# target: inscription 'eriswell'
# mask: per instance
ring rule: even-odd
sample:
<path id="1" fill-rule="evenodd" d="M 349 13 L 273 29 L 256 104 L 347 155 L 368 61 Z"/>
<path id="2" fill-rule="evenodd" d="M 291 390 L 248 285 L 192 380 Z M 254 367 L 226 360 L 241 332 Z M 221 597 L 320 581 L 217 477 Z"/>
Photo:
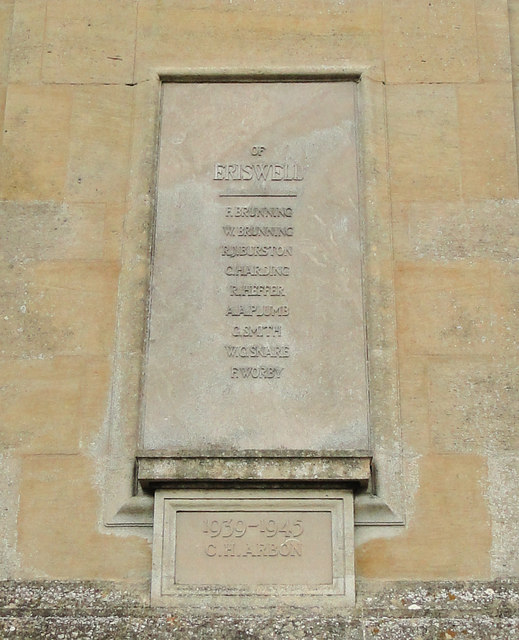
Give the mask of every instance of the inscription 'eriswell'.
<path id="1" fill-rule="evenodd" d="M 241 164 L 237 163 L 225 164 L 218 163 L 214 165 L 214 180 L 241 181 L 249 181 L 253 180 L 260 181 L 301 181 L 304 179 L 301 168 L 297 163 L 289 164 Z"/>

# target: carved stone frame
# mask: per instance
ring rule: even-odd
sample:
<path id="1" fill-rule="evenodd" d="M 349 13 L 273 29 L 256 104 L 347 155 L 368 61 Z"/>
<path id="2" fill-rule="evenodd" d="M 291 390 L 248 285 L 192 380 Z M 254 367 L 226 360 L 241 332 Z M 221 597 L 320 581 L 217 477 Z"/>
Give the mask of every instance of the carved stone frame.
<path id="1" fill-rule="evenodd" d="M 103 430 L 94 450 L 103 489 L 103 525 L 109 527 L 144 527 L 143 534 L 149 537 L 153 521 L 153 495 L 144 491 L 137 481 L 136 463 L 139 429 L 141 383 L 146 327 L 148 294 L 158 155 L 161 86 L 162 82 L 268 82 L 341 81 L 358 83 L 359 206 L 363 225 L 364 287 L 372 465 L 370 482 L 355 496 L 355 524 L 359 526 L 404 525 L 404 508 L 402 490 L 402 446 L 400 429 L 391 224 L 385 95 L 385 86 L 368 69 L 333 68 L 316 70 L 214 70 L 200 69 L 178 70 L 155 70 L 149 79 L 136 85 L 133 109 L 133 139 L 128 203 L 123 232 L 121 266 L 118 290 L 118 305 L 110 403 Z"/>

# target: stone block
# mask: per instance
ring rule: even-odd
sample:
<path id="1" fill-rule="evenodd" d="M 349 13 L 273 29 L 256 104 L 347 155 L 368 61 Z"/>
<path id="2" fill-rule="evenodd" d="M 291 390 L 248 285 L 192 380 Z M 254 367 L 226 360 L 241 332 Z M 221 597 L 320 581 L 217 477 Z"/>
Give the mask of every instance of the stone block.
<path id="1" fill-rule="evenodd" d="M 426 0 L 384 0 L 385 65 L 387 82 L 391 84 L 421 82 L 427 83 L 472 82 L 479 80 L 476 30 L 473 0 L 446 0 L 433 2 Z"/>
<path id="2" fill-rule="evenodd" d="M 63 578 L 109 580 L 124 580 L 128 583 L 146 580 L 151 562 L 150 551 L 147 541 L 141 537 L 131 537 L 121 538 L 99 533 L 98 528 L 99 497 L 94 486 L 94 467 L 87 458 L 79 455 L 41 455 L 23 457 L 22 476 L 18 521 L 19 525 L 18 547 L 21 559 L 20 577 L 30 578 L 54 576 Z"/>
<path id="3" fill-rule="evenodd" d="M 519 446 L 519 433 L 517 429 L 517 422 L 519 414 L 519 370 L 514 360 L 492 361 L 484 359 L 480 361 L 454 359 L 443 362 L 439 361 L 429 364 L 431 437 L 434 450 L 445 453 L 475 453 L 486 454 L 490 451 L 509 452 L 516 450 Z"/>
<path id="4" fill-rule="evenodd" d="M 80 410 L 82 401 L 84 366 L 81 358 L 55 358 L 48 360 L 2 360 L 0 370 L 0 402 L 3 408 L 2 433 L 0 440 L 3 447 L 12 448 L 25 453 L 51 453 L 70 454 L 78 451 L 81 422 Z"/>
<path id="5" fill-rule="evenodd" d="M 4 123 L 3 146 L 0 159 L 0 198 L 24 201 L 30 200 L 57 201 L 62 199 L 67 172 L 72 96 L 70 87 L 25 85 L 11 84 L 8 88 Z"/>
<path id="6" fill-rule="evenodd" d="M 43 46 L 45 34 L 46 0 L 20 0 L 15 3 L 12 28 L 9 70 L 9 82 L 14 83 L 38 83 L 41 79 L 42 56 L 45 54 Z"/>
<path id="7" fill-rule="evenodd" d="M 389 156 L 391 171 L 391 190 L 393 199 L 407 201 L 412 200 L 421 201 L 454 200 L 460 195 L 460 173 L 456 89 L 452 86 L 444 85 L 387 86 Z"/>
<path id="8" fill-rule="evenodd" d="M 519 503 L 517 499 L 519 492 L 519 460 L 515 451 L 505 454 L 496 452 L 489 455 L 489 477 L 493 479 L 488 488 L 489 507 L 492 517 L 492 543 L 491 558 L 493 575 L 505 577 L 519 574 L 519 557 L 517 553 L 519 546 Z"/>
<path id="9" fill-rule="evenodd" d="M 514 260 L 519 250 L 519 219 L 517 215 L 518 200 L 496 200 L 437 202 L 395 202 L 393 207 L 394 221 L 394 243 L 397 260 L 421 260 L 442 263 L 471 259 L 506 262 Z"/>
<path id="10" fill-rule="evenodd" d="M 490 277 L 487 265 L 426 266 L 401 263 L 396 272 L 397 302 L 397 319 L 399 330 L 399 345 L 405 353 L 417 355 L 487 354 L 493 351 L 495 339 L 495 317 L 489 301 L 490 297 Z"/>
<path id="11" fill-rule="evenodd" d="M 518 181 L 514 124 L 514 112 L 512 90 L 509 83 L 465 85 L 457 87 L 459 117 L 460 151 L 463 195 L 465 199 L 508 198 L 516 198 L 518 193 Z"/>
<path id="12" fill-rule="evenodd" d="M 3 300 L 3 315 L 0 327 L 1 356 L 6 357 L 38 357 L 48 355 L 104 355 L 109 353 L 113 343 L 117 280 L 119 267 L 116 263 L 68 261 L 64 260 L 44 263 L 26 263 L 22 265 L 0 265 L 6 287 L 1 293 Z"/>
<path id="13" fill-rule="evenodd" d="M 478 39 L 478 51 L 480 80 L 490 82 L 510 82 L 512 73 L 510 47 L 510 26 L 507 0 L 476 0 L 476 23 Z"/>
<path id="14" fill-rule="evenodd" d="M 101 0 L 48 0 L 47 5 L 45 44 L 42 63 L 42 80 L 48 83 L 111 83 L 118 84 L 131 83 L 133 76 L 137 3 L 135 0 L 112 0 L 108 2 Z"/>
<path id="15" fill-rule="evenodd" d="M 325 2 L 300 3 L 293 0 L 281 3 L 269 0 L 260 3 L 216 2 L 209 6 L 172 0 L 146 0 L 140 3 L 136 58 L 136 80 L 149 78 L 149 70 L 154 67 L 167 68 L 203 67 L 255 69 L 314 66 L 319 67 L 336 64 L 343 67 L 363 65 L 381 69 L 383 52 L 382 37 L 382 8 L 379 0 L 367 0 L 360 4 L 352 0 L 346 0 L 340 4 Z"/>
<path id="16" fill-rule="evenodd" d="M 127 195 L 132 123 L 132 96 L 131 89 L 127 87 L 106 86 L 100 87 L 81 87 L 75 91 L 71 120 L 70 159 L 66 188 L 66 198 L 68 202 L 100 202 L 121 203 L 125 201 Z"/>
<path id="17" fill-rule="evenodd" d="M 14 5 L 15 4 L 13 0 L 5 0 L 0 6 L 0 84 L 3 84 L 7 81 L 9 65 L 9 58 L 12 38 L 11 36 Z"/>
<path id="18" fill-rule="evenodd" d="M 422 357 L 400 357 L 399 367 L 400 409 L 403 445 L 410 455 L 421 453 L 427 453 L 430 449 L 429 423 L 428 416 L 429 407 L 428 396 L 427 360 Z"/>
<path id="19" fill-rule="evenodd" d="M 487 484 L 487 468 L 485 458 L 475 455 L 428 455 L 420 458 L 419 477 L 413 512 L 405 530 L 391 539 L 374 539 L 357 547 L 356 556 L 357 576 L 387 580 L 397 576 L 399 580 L 416 578 L 422 580 L 447 579 L 485 579 L 490 573 L 491 529 L 485 496 L 485 488 Z"/>
<path id="20" fill-rule="evenodd" d="M 496 319 L 496 332 L 497 336 L 496 353 L 500 353 L 507 357 L 517 352 L 519 341 L 519 271 L 517 263 L 512 263 L 495 265 L 490 270 L 492 298 L 491 302 L 493 306 Z"/>
<path id="21" fill-rule="evenodd" d="M 96 260 L 105 258 L 105 253 L 111 257 L 118 257 L 117 244 L 120 239 L 120 207 L 108 207 L 104 204 L 82 203 L 66 205 L 53 202 L 27 202 L 5 201 L 0 203 L 0 260 L 10 262 L 33 260 Z"/>
<path id="22" fill-rule="evenodd" d="M 0 580 L 8 580 L 17 574 L 18 556 L 16 547 L 17 533 L 17 521 L 19 494 L 20 459 L 3 450 L 0 454 L 0 479 L 3 489 L 0 499 Z"/>

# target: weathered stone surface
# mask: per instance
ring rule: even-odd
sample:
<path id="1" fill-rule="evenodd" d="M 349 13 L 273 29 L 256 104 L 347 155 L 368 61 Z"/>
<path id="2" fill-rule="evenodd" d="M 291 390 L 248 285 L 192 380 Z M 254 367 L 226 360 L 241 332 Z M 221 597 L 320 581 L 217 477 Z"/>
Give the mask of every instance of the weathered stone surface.
<path id="1" fill-rule="evenodd" d="M 5 113 L 3 139 L 0 161 L 0 198 L 22 201 L 33 200 L 60 201 L 63 196 L 68 164 L 68 152 L 70 141 L 70 122 L 72 107 L 72 88 L 68 86 L 43 86 L 18 84 L 11 84 L 8 90 Z"/>
<path id="2" fill-rule="evenodd" d="M 447 264 L 464 260 L 489 260 L 503 262 L 513 261 L 519 250 L 519 221 L 517 215 L 518 200 L 500 200 L 417 202 L 394 203 L 395 228 L 395 247 L 399 260 L 404 261 L 420 260 L 429 263 L 439 262 Z"/>
<path id="3" fill-rule="evenodd" d="M 454 86 L 448 85 L 421 84 L 417 85 L 387 86 L 388 127 L 389 153 L 392 197 L 396 200 L 433 201 L 454 199 L 460 195 L 460 173 L 458 119 L 456 90 Z"/>
<path id="4" fill-rule="evenodd" d="M 149 575 L 150 559 L 150 549 L 146 539 L 131 535 L 120 539 L 98 531 L 97 520 L 98 496 L 91 480 L 94 471 L 92 460 L 85 455 L 48 455 L 28 455 L 23 458 L 21 476 L 21 495 L 18 514 L 19 533 L 17 547 L 21 560 L 21 568 L 17 571 L 17 575 L 44 578 L 52 574 L 64 579 L 80 578 L 96 580 L 111 579 L 144 585 Z"/>
<path id="5" fill-rule="evenodd" d="M 488 269 L 485 263 L 466 266 L 451 264 L 447 266 L 433 265 L 424 266 L 422 262 L 408 264 L 400 263 L 396 276 L 398 290 L 397 297 L 397 315 L 400 327 L 401 347 L 404 352 L 415 355 L 490 354 L 497 338 L 496 333 L 495 315 L 489 302 L 491 295 Z"/>
<path id="6" fill-rule="evenodd" d="M 429 364 L 430 390 L 431 443 L 436 450 L 444 452 L 477 452 L 483 454 L 487 452 L 498 451 L 503 453 L 516 450 L 519 445 L 519 433 L 517 429 L 517 422 L 519 414 L 519 370 L 515 360 L 470 362 L 459 359 L 446 362 L 437 362 Z"/>
<path id="7" fill-rule="evenodd" d="M 462 181 L 462 193 L 465 198 L 516 198 L 518 193 L 517 163 L 514 136 L 510 134 L 514 117 L 512 89 L 509 83 L 495 83 L 484 85 L 464 85 L 457 88 L 458 102 L 460 150 Z"/>
<path id="8" fill-rule="evenodd" d="M 489 552 L 491 543 L 488 508 L 483 489 L 488 481 L 486 459 L 477 455 L 440 455 L 428 454 L 419 460 L 419 476 L 416 480 L 417 489 L 409 515 L 409 525 L 390 539 L 375 539 L 359 544 L 356 550 L 356 563 L 358 575 L 369 578 L 384 579 L 405 575 L 409 579 L 420 577 L 427 580 L 436 580 L 448 575 L 453 579 L 463 576 L 469 579 L 484 579 L 490 576 Z M 412 477 L 408 471 L 409 485 Z"/>
<path id="9" fill-rule="evenodd" d="M 148 608 L 138 595 L 119 590 L 112 583 L 0 582 L 0 629 L 6 638 L 29 640 L 43 637 L 54 639 L 91 638 L 105 640 L 182 640 L 190 638 L 201 640 L 279 640 L 366 640 L 418 640 L 451 640 L 457 637 L 472 637 L 483 640 L 509 640 L 519 633 L 519 592 L 516 581 L 477 582 L 433 582 L 426 587 L 419 583 L 393 583 L 373 589 L 362 589 L 355 609 L 347 614 L 339 611 L 277 606 L 271 609 L 207 612 L 200 609 Z"/>
<path id="10" fill-rule="evenodd" d="M 387 80 L 392 83 L 474 82 L 478 80 L 477 38 L 474 11 L 474 3 L 470 0 L 449 0 L 441 2 L 427 2 L 423 0 L 384 0 L 385 51 Z"/>
<path id="11" fill-rule="evenodd" d="M 46 0 L 23 0 L 13 3 L 14 13 L 12 25 L 10 59 L 8 73 L 10 82 L 23 83 L 39 82 L 41 78 L 41 71 L 45 30 Z"/>
<path id="12" fill-rule="evenodd" d="M 136 80 L 147 79 L 150 68 L 194 68 L 198 67 L 227 68 L 237 67 L 253 69 L 269 68 L 278 69 L 287 65 L 320 67 L 329 65 L 352 66 L 360 65 L 376 69 L 380 74 L 383 55 L 382 22 L 382 8 L 380 0 L 368 0 L 361 5 L 353 0 L 336 3 L 308 2 L 303 5 L 295 0 L 281 4 L 273 0 L 252 4 L 245 2 L 214 2 L 209 5 L 191 2 L 189 6 L 177 0 L 145 0 L 140 2 L 136 55 Z M 298 17 L 294 22 L 294 11 Z"/>
<path id="13" fill-rule="evenodd" d="M 134 0 L 114 0 L 108 3 L 98 0 L 86 2 L 78 2 L 74 0 L 47 0 L 46 5 L 46 32 L 45 45 L 42 55 L 42 74 L 44 82 L 53 83 L 68 83 L 74 80 L 83 83 L 127 83 L 132 82 L 134 58 L 134 43 L 138 2 Z"/>

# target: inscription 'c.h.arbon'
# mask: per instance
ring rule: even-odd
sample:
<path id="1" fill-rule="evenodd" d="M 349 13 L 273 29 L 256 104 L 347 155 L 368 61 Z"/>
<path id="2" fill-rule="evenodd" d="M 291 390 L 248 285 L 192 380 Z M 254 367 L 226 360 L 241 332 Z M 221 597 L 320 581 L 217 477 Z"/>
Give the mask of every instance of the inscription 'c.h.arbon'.
<path id="1" fill-rule="evenodd" d="M 252 449 L 280 449 L 367 448 L 367 405 L 355 132 L 355 85 L 351 83 L 313 83 L 171 84 L 164 87 L 156 230 L 154 249 L 147 364 L 145 374 L 142 440 L 144 450 L 172 450 L 213 446 Z"/>

